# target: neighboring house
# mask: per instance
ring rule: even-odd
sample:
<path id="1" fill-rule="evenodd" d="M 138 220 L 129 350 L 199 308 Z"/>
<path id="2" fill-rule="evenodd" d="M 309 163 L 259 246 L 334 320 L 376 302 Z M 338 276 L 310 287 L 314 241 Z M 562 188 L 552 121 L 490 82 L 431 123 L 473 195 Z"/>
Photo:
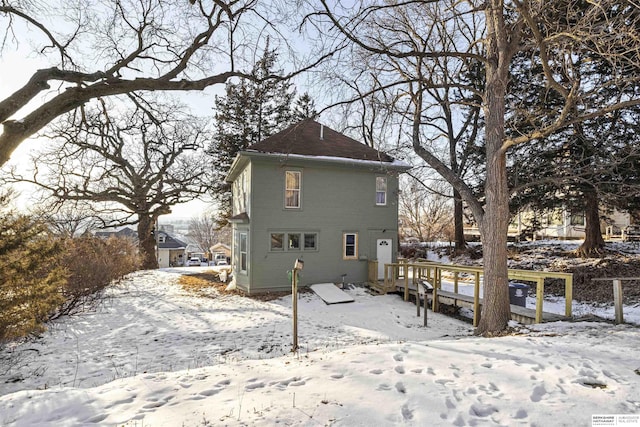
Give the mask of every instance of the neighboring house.
<path id="1" fill-rule="evenodd" d="M 231 247 L 223 243 L 219 242 L 209 248 L 211 254 L 214 255 L 220 253 L 224 254 L 227 258 L 231 258 Z"/>
<path id="2" fill-rule="evenodd" d="M 158 263 L 160 268 L 164 268 L 172 266 L 183 266 L 186 259 L 186 250 L 187 244 L 179 239 L 175 238 L 164 231 L 159 231 L 157 237 Z"/>
<path id="3" fill-rule="evenodd" d="M 406 164 L 322 125 L 312 120 L 305 120 L 250 147 L 236 156 L 227 178 L 232 185 L 233 196 L 232 227 L 232 265 L 236 287 L 250 294 L 291 289 L 288 274 L 297 258 L 304 260 L 304 269 L 300 274 L 300 285 L 340 281 L 344 274 L 348 282 L 367 282 L 368 260 L 378 260 L 381 273 L 383 264 L 395 262 L 398 249 L 398 175 L 410 168 Z"/>
<path id="4" fill-rule="evenodd" d="M 514 239 L 518 236 L 533 240 L 552 239 L 568 240 L 575 239 L 584 239 L 586 223 L 584 212 L 575 212 L 562 208 L 558 208 L 536 215 L 533 211 L 524 210 L 513 218 L 509 225 L 508 235 Z M 622 238 L 622 232 L 629 225 L 636 224 L 638 215 L 613 209 L 601 209 L 600 218 L 600 227 L 603 237 L 610 239 Z M 479 239 L 479 231 L 475 224 L 467 224 L 465 228 L 465 237 L 469 240 Z M 532 227 L 535 222 L 538 226 Z M 531 230 L 535 228 L 533 235 Z"/>
<path id="5" fill-rule="evenodd" d="M 136 231 L 128 227 L 123 227 L 122 229 L 115 231 L 99 231 L 95 232 L 95 236 L 103 238 L 116 237 L 122 238 L 123 237 L 129 238 L 135 241 L 139 239 Z"/>

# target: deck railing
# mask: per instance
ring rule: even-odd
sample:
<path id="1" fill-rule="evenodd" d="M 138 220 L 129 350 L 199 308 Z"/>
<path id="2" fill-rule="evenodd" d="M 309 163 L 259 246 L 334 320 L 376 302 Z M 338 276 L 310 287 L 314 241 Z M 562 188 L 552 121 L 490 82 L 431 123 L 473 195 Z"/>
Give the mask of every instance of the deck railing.
<path id="1" fill-rule="evenodd" d="M 403 287 L 405 301 L 409 298 L 410 282 L 412 286 L 411 290 L 416 289 L 419 282 L 425 280 L 433 286 L 433 296 L 432 307 L 433 311 L 438 311 L 438 302 L 437 293 L 441 289 L 443 272 L 453 274 L 453 281 L 454 293 L 458 294 L 460 275 L 471 276 L 474 284 L 473 306 L 474 310 L 474 326 L 478 325 L 480 312 L 480 286 L 483 269 L 479 266 L 467 266 L 441 263 L 425 260 L 419 260 L 412 262 L 403 258 L 396 263 L 384 264 L 384 287 L 385 291 L 395 290 L 398 286 Z M 508 278 L 536 283 L 536 298 L 535 323 L 541 323 L 543 318 L 543 312 L 544 280 L 554 278 L 564 280 L 565 286 L 565 317 L 572 317 L 573 281 L 573 275 L 569 273 L 508 269 Z M 379 279 L 377 275 L 378 263 L 370 260 L 369 269 L 369 281 L 377 283 Z M 370 267 L 375 263 L 375 271 Z"/>

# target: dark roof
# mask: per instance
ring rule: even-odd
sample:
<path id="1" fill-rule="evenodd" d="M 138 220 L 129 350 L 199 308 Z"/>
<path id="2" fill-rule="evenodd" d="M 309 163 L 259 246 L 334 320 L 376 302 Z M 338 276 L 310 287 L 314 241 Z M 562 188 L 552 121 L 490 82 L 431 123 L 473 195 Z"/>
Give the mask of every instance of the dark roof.
<path id="1" fill-rule="evenodd" d="M 186 248 L 187 244 L 179 239 L 175 238 L 163 231 L 159 231 L 160 235 L 165 235 L 165 242 L 158 242 L 158 248 L 165 249 L 181 249 Z"/>
<path id="2" fill-rule="evenodd" d="M 319 156 L 336 157 L 370 161 L 393 162 L 393 158 L 386 154 L 372 148 L 323 125 L 311 119 L 306 119 L 249 147 L 246 151 L 255 151 L 265 153 L 292 154 L 310 156 Z"/>
<path id="3" fill-rule="evenodd" d="M 117 231 L 98 231 L 94 233 L 98 237 L 107 238 L 112 236 L 121 237 L 128 237 L 132 238 L 137 239 L 137 232 L 129 227 L 125 227 Z"/>

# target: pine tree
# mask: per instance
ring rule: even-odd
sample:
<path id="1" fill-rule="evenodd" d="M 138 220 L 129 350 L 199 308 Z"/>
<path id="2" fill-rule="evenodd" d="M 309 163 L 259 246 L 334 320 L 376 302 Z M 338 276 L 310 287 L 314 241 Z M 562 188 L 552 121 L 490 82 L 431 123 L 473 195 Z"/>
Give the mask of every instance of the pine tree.
<path id="1" fill-rule="evenodd" d="M 224 181 L 237 153 L 303 119 L 316 115 L 314 104 L 310 96 L 306 93 L 299 97 L 293 105 L 296 93 L 291 82 L 272 77 L 283 72 L 275 69 L 278 57 L 277 50 L 270 49 L 268 40 L 261 60 L 257 61 L 252 70 L 252 79 L 226 83 L 226 96 L 215 96 L 215 119 L 216 135 L 208 150 L 213 159 L 213 163 L 215 179 L 212 185 L 213 195 L 219 206 L 218 225 L 224 225 L 231 214 L 231 186 Z"/>
<path id="2" fill-rule="evenodd" d="M 66 281 L 67 272 L 60 266 L 64 251 L 60 241 L 48 233 L 45 225 L 27 216 L 5 210 L 0 213 L 0 344 L 8 340 L 44 330 L 43 324 L 64 301 L 61 291 Z M 0 206 L 6 206 L 8 195 L 0 195 Z"/>
<path id="3" fill-rule="evenodd" d="M 306 92 L 297 98 L 293 107 L 292 116 L 292 122 L 294 123 L 310 118 L 315 118 L 318 114 L 315 108 L 315 103 L 309 94 Z"/>

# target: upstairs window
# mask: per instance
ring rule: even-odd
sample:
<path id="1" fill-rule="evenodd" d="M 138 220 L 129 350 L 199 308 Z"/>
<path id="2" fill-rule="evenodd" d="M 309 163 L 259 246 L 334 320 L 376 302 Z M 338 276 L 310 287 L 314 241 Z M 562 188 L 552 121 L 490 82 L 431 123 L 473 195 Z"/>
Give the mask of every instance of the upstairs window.
<path id="1" fill-rule="evenodd" d="M 285 208 L 293 209 L 294 208 L 300 208 L 301 196 L 301 171 L 285 171 Z"/>
<path id="2" fill-rule="evenodd" d="M 387 177 L 376 177 L 376 206 L 385 206 L 387 203 Z"/>

